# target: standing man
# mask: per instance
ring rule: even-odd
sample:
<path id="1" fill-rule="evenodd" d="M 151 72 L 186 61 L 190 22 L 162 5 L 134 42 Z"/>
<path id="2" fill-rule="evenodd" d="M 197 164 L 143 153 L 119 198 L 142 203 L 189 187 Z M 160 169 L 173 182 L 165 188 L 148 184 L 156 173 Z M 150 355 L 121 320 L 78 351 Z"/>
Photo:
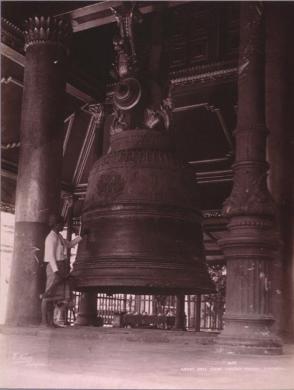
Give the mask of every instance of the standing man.
<path id="1" fill-rule="evenodd" d="M 44 262 L 46 265 L 46 288 L 44 293 L 42 296 L 42 303 L 41 307 L 42 313 L 42 325 L 55 327 L 54 320 L 54 308 L 55 304 L 62 306 L 66 309 L 66 305 L 70 302 L 71 298 L 70 273 L 70 265 L 67 260 L 67 249 L 75 246 L 82 240 L 82 236 L 77 236 L 74 240 L 70 241 L 64 239 L 60 233 L 64 228 L 65 220 L 60 216 L 55 223 L 45 240 Z"/>

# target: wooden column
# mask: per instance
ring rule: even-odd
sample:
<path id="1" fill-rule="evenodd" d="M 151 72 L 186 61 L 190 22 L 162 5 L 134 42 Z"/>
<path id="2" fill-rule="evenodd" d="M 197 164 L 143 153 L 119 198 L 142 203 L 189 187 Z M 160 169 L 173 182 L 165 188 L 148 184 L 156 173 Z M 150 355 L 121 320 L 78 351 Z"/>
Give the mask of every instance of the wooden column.
<path id="1" fill-rule="evenodd" d="M 140 312 L 141 300 L 141 295 L 135 295 L 135 313 L 136 311 L 139 315 Z"/>
<path id="2" fill-rule="evenodd" d="M 185 296 L 184 294 L 180 294 L 176 296 L 176 311 L 175 328 L 173 329 L 178 330 L 186 330 L 186 326 L 185 309 Z"/>
<path id="3" fill-rule="evenodd" d="M 195 295 L 195 330 L 196 332 L 200 332 L 201 324 L 201 294 L 197 294 L 199 295 Z"/>
<path id="4" fill-rule="evenodd" d="M 78 325 L 85 326 L 93 326 L 97 324 L 97 294 L 98 293 L 89 291 L 90 292 L 83 292 L 81 295 L 79 307 L 79 312 L 78 312 L 76 324 Z"/>
<path id="5" fill-rule="evenodd" d="M 225 203 L 224 212 L 230 218 L 227 237 L 220 241 L 227 261 L 227 274 L 225 328 L 218 340 L 219 350 L 240 353 L 274 354 L 281 353 L 281 344 L 272 331 L 272 326 L 274 319 L 272 313 L 272 266 L 278 242 L 278 238 L 275 231 L 274 212 L 274 205 L 267 187 L 266 139 L 268 132 L 265 122 L 265 30 L 264 9 L 262 3 L 245 3 L 240 3 L 240 41 L 238 91 L 238 119 L 235 133 L 236 141 L 236 158 L 234 166 L 234 183 L 232 193 Z"/>
<path id="6" fill-rule="evenodd" d="M 20 138 L 21 144 L 16 195 L 16 215 L 14 253 L 9 290 L 7 324 L 16 325 L 23 325 L 38 324 L 40 320 L 40 285 L 44 268 L 41 267 L 43 256 L 44 240 L 48 230 L 48 221 L 51 216 L 56 216 L 59 208 L 62 154 L 62 143 L 67 49 L 65 45 L 71 30 L 70 25 L 65 21 L 52 18 L 36 17 L 27 21 L 25 33 L 25 43 L 26 59 L 24 73 L 24 84 Z"/>
<path id="7" fill-rule="evenodd" d="M 268 143 L 268 158 L 270 163 L 269 180 L 269 187 L 277 206 L 278 227 L 282 242 L 277 259 L 274 263 L 273 304 L 274 313 L 278 320 L 276 326 L 278 332 L 287 339 L 294 340 L 294 181 L 293 177 L 294 155 L 294 137 L 293 133 L 294 113 L 294 75 L 293 71 L 294 65 L 294 53 L 293 46 L 294 26 L 293 22 L 294 16 L 294 10 L 293 3 L 281 3 L 269 2 L 266 7 L 267 26 L 266 69 L 266 115 L 270 133 Z"/>

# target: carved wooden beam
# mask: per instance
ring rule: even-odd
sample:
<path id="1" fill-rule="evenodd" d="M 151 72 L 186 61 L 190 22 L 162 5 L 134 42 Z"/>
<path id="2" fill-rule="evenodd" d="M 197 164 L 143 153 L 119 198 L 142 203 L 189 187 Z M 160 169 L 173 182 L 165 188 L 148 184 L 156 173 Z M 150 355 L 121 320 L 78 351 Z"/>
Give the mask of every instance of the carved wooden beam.
<path id="1" fill-rule="evenodd" d="M 67 13 L 70 17 L 72 21 L 73 32 L 77 32 L 115 22 L 115 17 L 112 12 L 111 8 L 115 9 L 121 6 L 124 2 L 116 1 L 102 1 L 97 3 L 76 9 Z M 139 5 L 139 9 L 142 14 L 146 14 L 150 13 L 154 11 L 154 5 L 147 2 L 140 2 Z M 187 1 L 172 1 L 174 2 L 169 2 L 168 7 L 173 7 L 181 5 L 189 2 Z M 60 16 L 66 13 L 55 15 Z"/>
<path id="2" fill-rule="evenodd" d="M 232 169 L 228 169 L 226 170 L 218 170 L 203 172 L 198 172 L 196 173 L 197 183 L 200 184 L 220 183 L 227 182 L 231 182 L 233 179 L 233 173 Z"/>
<path id="3" fill-rule="evenodd" d="M 84 142 L 82 146 L 78 160 L 74 173 L 72 181 L 75 186 L 79 184 L 82 177 L 87 160 L 92 147 L 94 142 L 96 130 L 100 127 L 102 122 L 103 116 L 103 105 L 99 103 L 85 106 L 83 110 L 91 115 L 91 119 L 90 119 Z"/>
<path id="4" fill-rule="evenodd" d="M 2 77 L 1 80 L 1 84 L 3 84 L 7 85 L 11 83 L 20 87 L 23 88 L 23 83 L 20 81 L 10 76 L 8 77 Z"/>
<path id="5" fill-rule="evenodd" d="M 63 157 L 65 154 L 68 143 L 72 128 L 75 117 L 75 113 L 73 113 L 65 119 L 64 122 L 67 126 L 66 132 L 63 143 Z"/>
<path id="6" fill-rule="evenodd" d="M 170 76 L 173 93 L 179 93 L 183 87 L 187 87 L 191 88 L 195 84 L 212 81 L 214 82 L 226 80 L 237 81 L 238 68 L 235 61 L 222 61 L 208 64 L 200 65 L 179 70 L 170 72 L 169 76 Z"/>

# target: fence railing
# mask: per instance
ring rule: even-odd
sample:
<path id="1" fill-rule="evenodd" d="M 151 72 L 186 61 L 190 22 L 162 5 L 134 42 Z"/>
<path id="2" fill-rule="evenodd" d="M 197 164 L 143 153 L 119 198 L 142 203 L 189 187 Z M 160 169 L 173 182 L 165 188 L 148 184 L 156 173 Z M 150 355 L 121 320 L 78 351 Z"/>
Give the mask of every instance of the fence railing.
<path id="1" fill-rule="evenodd" d="M 176 316 L 175 296 L 170 296 L 164 297 L 160 300 L 157 296 L 147 295 L 115 294 L 111 295 L 101 294 L 97 294 L 97 317 L 100 317 L 101 321 L 105 325 L 111 326 L 113 324 L 114 316 L 120 313 L 127 313 L 137 315 L 145 315 L 154 316 L 169 315 Z M 225 308 L 225 301 L 223 296 L 219 294 L 211 294 L 209 295 L 185 295 L 185 302 L 186 328 L 189 330 L 194 330 L 198 331 L 202 330 L 219 331 L 223 329 L 223 316 Z M 74 291 L 74 310 L 69 310 L 68 315 L 68 322 L 73 324 L 79 309 L 79 305 L 80 293 Z"/>

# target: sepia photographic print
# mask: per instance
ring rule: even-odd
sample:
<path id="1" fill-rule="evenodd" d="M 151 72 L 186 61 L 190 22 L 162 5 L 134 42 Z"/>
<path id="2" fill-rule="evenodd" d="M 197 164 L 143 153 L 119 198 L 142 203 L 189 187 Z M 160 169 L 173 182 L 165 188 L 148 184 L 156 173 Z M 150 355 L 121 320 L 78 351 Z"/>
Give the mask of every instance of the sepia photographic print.
<path id="1" fill-rule="evenodd" d="M 245 390 L 294 389 L 294 45 L 294 2 L 272 1 L 1 1 L 1 204 L 0 323 L 0 389 L 232 389 Z"/>

